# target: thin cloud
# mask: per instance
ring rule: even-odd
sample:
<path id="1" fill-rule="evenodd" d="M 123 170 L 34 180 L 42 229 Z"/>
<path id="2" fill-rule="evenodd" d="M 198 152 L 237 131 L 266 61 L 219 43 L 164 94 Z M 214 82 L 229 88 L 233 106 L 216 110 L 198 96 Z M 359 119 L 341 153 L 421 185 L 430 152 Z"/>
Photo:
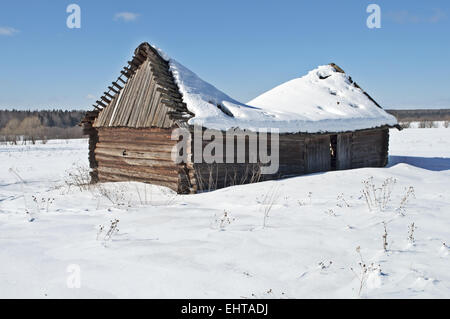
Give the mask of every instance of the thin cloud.
<path id="1" fill-rule="evenodd" d="M 398 24 L 407 24 L 430 23 L 438 23 L 446 18 L 446 13 L 442 10 L 438 8 L 434 10 L 434 11 L 431 15 L 421 14 L 416 14 L 411 12 L 407 10 L 395 11 L 388 12 L 386 15 L 388 19 Z"/>
<path id="2" fill-rule="evenodd" d="M 139 16 L 139 14 L 130 12 L 121 12 L 116 14 L 115 13 L 114 20 L 119 21 L 117 20 L 121 20 L 127 22 L 131 22 L 137 20 L 137 19 Z"/>
<path id="3" fill-rule="evenodd" d="M 443 10 L 439 9 L 435 9 L 435 10 L 434 14 L 430 17 L 429 22 L 433 23 L 437 23 L 445 19 L 446 18 L 446 14 Z"/>
<path id="4" fill-rule="evenodd" d="M 12 36 L 18 33 L 20 31 L 16 29 L 11 27 L 0 27 L 0 36 Z"/>
<path id="5" fill-rule="evenodd" d="M 96 99 L 96 96 L 92 94 L 87 94 L 87 96 L 85 98 L 89 100 L 93 100 Z"/>

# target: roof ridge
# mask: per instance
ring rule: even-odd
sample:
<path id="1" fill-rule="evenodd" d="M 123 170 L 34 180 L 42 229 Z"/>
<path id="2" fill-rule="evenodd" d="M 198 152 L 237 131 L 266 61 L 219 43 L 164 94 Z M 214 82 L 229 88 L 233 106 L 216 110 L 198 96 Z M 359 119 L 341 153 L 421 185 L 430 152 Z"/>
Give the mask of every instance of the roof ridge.
<path id="1" fill-rule="evenodd" d="M 355 82 L 352 79 L 343 69 L 336 64 L 332 62 L 328 64 L 333 67 L 338 73 L 342 73 L 348 75 L 348 77 L 350 81 L 355 87 L 360 89 L 367 98 L 372 101 L 375 105 L 381 109 L 383 109 L 380 104 L 379 104 L 364 90 Z"/>

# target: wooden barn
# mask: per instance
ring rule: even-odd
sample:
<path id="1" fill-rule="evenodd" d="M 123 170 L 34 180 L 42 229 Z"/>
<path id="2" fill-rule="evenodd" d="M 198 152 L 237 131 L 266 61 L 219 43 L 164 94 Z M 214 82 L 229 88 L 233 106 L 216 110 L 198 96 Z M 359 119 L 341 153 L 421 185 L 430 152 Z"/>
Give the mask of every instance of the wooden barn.
<path id="1" fill-rule="evenodd" d="M 314 79 L 298 83 L 317 83 L 318 100 L 324 105 L 315 105 L 310 100 L 302 100 L 310 88 L 299 85 L 299 89 L 293 88 L 294 95 L 280 98 L 277 91 L 266 99 L 263 95 L 246 105 L 233 100 L 157 49 L 147 43 L 142 43 L 135 51 L 133 58 L 94 106 L 94 110 L 87 112 L 82 122 L 84 132 L 89 135 L 89 154 L 92 182 L 140 181 L 168 187 L 180 193 L 192 193 L 241 184 L 318 172 L 366 167 L 384 167 L 388 160 L 389 128 L 397 125 L 395 118 L 387 113 L 337 66 L 333 64 L 323 67 L 314 73 Z M 238 162 L 236 147 L 231 155 L 225 147 L 219 154 L 225 160 L 212 163 L 194 159 L 195 126 L 214 131 L 218 134 L 232 131 L 237 138 L 242 137 L 245 141 L 246 155 Z M 257 130 L 264 127 L 278 129 L 276 148 L 271 138 L 274 133 L 269 133 L 267 148 L 272 156 L 277 155 L 278 170 L 270 174 L 261 174 L 261 161 L 251 153 L 249 145 L 262 134 Z M 183 162 L 175 161 L 173 155 L 181 138 L 188 145 Z M 216 136 L 209 134 L 199 142 L 203 151 Z M 172 133 L 178 127 L 188 132 L 188 136 L 173 138 Z M 302 109 L 303 104 L 314 105 L 314 112 Z M 331 96 L 319 100 L 325 91 Z M 302 94 L 296 103 L 297 92 Z M 264 146 L 257 144 L 258 150 Z M 235 161 L 227 161 L 231 156 Z M 277 108 L 277 102 L 280 106 L 281 112 Z"/>

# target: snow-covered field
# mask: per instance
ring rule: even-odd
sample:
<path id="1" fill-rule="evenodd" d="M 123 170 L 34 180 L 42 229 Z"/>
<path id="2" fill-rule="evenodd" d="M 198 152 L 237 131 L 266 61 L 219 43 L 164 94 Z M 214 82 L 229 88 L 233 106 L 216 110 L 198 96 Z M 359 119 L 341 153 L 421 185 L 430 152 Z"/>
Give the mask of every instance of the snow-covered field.
<path id="1" fill-rule="evenodd" d="M 136 183 L 107 184 L 84 191 L 65 185 L 79 166 L 87 166 L 87 140 L 51 141 L 47 145 L 21 146 L 0 146 L 0 297 L 65 298 L 130 298 L 355 298 L 359 296 L 366 298 L 450 298 L 450 129 L 407 129 L 401 132 L 391 130 L 390 163 L 387 168 L 371 168 L 323 173 L 277 181 L 235 187 L 197 195 L 177 196 L 167 189 Z M 389 177 L 397 180 L 385 209 L 370 211 L 362 194 L 362 181 L 372 177 L 378 187 Z M 115 218 L 119 220 L 118 231 L 109 238 L 106 234 Z M 383 248 L 384 221 L 387 229 L 387 252 Z M 401 204 L 410 186 L 414 189 L 415 198 L 411 195 Z M 368 270 L 361 274 L 360 257 Z M 409 229 L 413 222 L 416 228 L 409 240 Z M 273 207 L 266 197 L 275 199 Z M 269 210 L 268 217 L 264 222 L 265 210 Z M 360 293 L 360 280 L 361 276 L 364 282 Z"/>

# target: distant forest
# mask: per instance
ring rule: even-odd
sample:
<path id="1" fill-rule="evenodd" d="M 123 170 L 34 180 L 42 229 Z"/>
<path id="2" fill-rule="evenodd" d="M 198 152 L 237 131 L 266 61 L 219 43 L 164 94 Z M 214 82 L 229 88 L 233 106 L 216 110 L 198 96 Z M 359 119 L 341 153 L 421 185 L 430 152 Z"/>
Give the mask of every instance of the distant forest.
<path id="1" fill-rule="evenodd" d="M 399 122 L 425 121 L 450 121 L 450 109 L 411 109 L 409 110 L 385 110 L 389 113 L 393 115 L 397 118 Z"/>
<path id="2" fill-rule="evenodd" d="M 13 110 L 0 110 L 0 141 L 16 144 L 19 142 L 24 143 L 30 142 L 35 143 L 38 139 L 44 143 L 49 139 L 62 139 L 79 138 L 83 137 L 82 130 L 78 125 L 86 111 L 74 110 L 70 111 L 58 110 L 27 111 Z"/>

